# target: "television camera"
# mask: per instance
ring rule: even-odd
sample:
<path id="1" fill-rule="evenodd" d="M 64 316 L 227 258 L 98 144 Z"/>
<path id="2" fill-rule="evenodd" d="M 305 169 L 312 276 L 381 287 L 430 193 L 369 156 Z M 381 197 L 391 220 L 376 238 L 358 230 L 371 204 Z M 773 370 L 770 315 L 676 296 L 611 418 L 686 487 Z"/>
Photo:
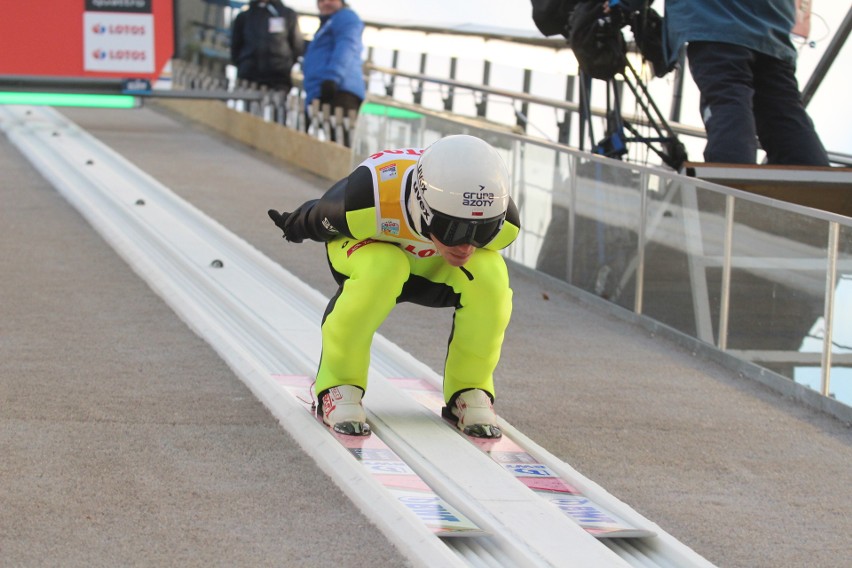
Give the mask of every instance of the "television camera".
<path id="1" fill-rule="evenodd" d="M 633 142 L 643 143 L 671 168 L 678 170 L 687 158 L 685 147 L 678 139 L 650 95 L 647 87 L 627 57 L 627 43 L 621 30 L 629 25 L 640 54 L 651 67 L 656 78 L 665 76 L 675 66 L 667 62 L 663 46 L 663 18 L 650 7 L 652 0 L 532 0 L 533 19 L 538 29 L 546 36 L 561 34 L 565 37 L 576 57 L 580 68 L 581 150 L 587 125 L 594 153 L 620 160 L 627 152 L 627 144 Z M 592 79 L 604 80 L 607 86 L 607 125 L 605 137 L 596 142 L 591 122 L 590 95 Z M 630 90 L 645 116 L 645 125 L 651 128 L 657 136 L 643 136 L 635 125 L 624 120 L 621 111 L 621 91 L 616 86 L 614 78 L 620 74 L 624 83 Z"/>

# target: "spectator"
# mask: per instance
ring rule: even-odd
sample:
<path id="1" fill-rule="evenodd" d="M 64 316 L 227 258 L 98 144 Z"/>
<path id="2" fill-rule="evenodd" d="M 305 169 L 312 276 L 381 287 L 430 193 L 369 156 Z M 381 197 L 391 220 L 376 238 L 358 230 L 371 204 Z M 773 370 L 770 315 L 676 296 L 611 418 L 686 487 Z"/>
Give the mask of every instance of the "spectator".
<path id="1" fill-rule="evenodd" d="M 335 108 L 340 107 L 346 114 L 350 110 L 358 110 L 365 96 L 365 86 L 361 58 L 363 49 L 362 36 L 364 25 L 358 15 L 342 0 L 318 0 L 317 4 L 320 15 L 320 26 L 308 47 L 302 65 L 307 108 L 315 98 Z"/>
<path id="2" fill-rule="evenodd" d="M 457 422 L 458 428 L 471 436 L 493 438 L 501 436 L 492 405 L 494 397 L 493 372 L 498 362 L 505 331 L 511 315 L 512 297 L 505 261 L 498 251 L 513 242 L 520 229 L 519 213 L 509 194 L 510 180 L 507 168 L 496 150 L 484 141 L 473 136 L 459 135 L 444 137 L 425 149 L 413 148 L 379 151 L 360 164 L 348 177 L 337 182 L 321 198 L 304 203 L 289 213 L 269 209 L 269 216 L 283 232 L 285 240 L 297 243 L 307 239 L 326 243 L 327 261 L 339 288 L 322 319 L 322 350 L 315 388 L 323 421 L 339 433 L 364 436 L 370 432 L 361 400 L 366 389 L 372 337 L 397 303 L 411 302 L 430 307 L 455 309 L 444 371 L 445 416 Z"/>
<path id="3" fill-rule="evenodd" d="M 231 33 L 231 63 L 237 67 L 237 77 L 275 90 L 288 91 L 292 88 L 291 70 L 294 64 L 304 51 L 304 39 L 298 24 L 297 14 L 278 0 L 252 0 L 245 11 L 239 13 L 233 21 Z"/>
<path id="4" fill-rule="evenodd" d="M 708 139 L 704 154 L 706 162 L 753 164 L 757 157 L 757 139 L 766 153 L 768 164 L 829 166 L 827 154 L 803 105 L 795 74 L 796 52 L 789 35 L 795 23 L 796 8 L 793 0 L 665 0 L 666 40 L 670 63 L 677 59 L 679 50 L 685 44 L 691 74 L 700 91 L 700 108 Z"/>

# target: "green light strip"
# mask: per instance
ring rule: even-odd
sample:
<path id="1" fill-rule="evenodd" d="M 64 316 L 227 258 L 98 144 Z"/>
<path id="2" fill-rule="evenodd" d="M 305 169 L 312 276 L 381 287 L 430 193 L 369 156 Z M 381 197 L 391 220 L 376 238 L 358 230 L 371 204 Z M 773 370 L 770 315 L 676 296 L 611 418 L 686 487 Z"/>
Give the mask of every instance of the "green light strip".
<path id="1" fill-rule="evenodd" d="M 134 108 L 138 106 L 137 98 L 129 95 L 84 94 L 64 93 L 16 92 L 0 92 L 0 104 L 15 105 L 34 105 L 88 107 L 122 109 Z"/>
<path id="2" fill-rule="evenodd" d="M 419 113 L 405 109 L 374 103 L 365 103 L 360 110 L 360 114 L 386 116 L 391 118 L 412 119 L 418 119 L 423 117 L 423 115 Z"/>

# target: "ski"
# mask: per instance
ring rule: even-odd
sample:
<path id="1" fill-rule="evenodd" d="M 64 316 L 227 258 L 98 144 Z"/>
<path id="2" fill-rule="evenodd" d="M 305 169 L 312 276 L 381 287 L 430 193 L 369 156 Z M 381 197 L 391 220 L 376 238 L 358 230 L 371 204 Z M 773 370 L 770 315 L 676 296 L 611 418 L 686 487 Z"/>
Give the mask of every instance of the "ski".
<path id="1" fill-rule="evenodd" d="M 444 418 L 444 422 L 490 457 L 543 499 L 555 506 L 596 538 L 631 538 L 655 536 L 655 532 L 637 527 L 614 514 L 585 496 L 576 488 L 532 455 L 505 433 L 500 438 L 492 439 L 477 438 L 466 435 Z M 428 380 L 416 378 L 390 378 L 391 383 L 401 390 L 405 391 L 424 406 L 440 416 L 444 403 L 443 396 L 439 389 Z"/>
<path id="2" fill-rule="evenodd" d="M 363 467 L 402 504 L 413 513 L 438 537 L 466 537 L 488 535 L 485 531 L 438 495 L 425 481 L 374 432 L 367 436 L 349 435 L 341 434 L 326 426 L 316 414 L 312 393 L 312 378 L 301 375 L 272 375 L 276 384 L 296 399 L 306 410 L 314 415 L 327 432 L 349 451 L 358 462 Z"/>

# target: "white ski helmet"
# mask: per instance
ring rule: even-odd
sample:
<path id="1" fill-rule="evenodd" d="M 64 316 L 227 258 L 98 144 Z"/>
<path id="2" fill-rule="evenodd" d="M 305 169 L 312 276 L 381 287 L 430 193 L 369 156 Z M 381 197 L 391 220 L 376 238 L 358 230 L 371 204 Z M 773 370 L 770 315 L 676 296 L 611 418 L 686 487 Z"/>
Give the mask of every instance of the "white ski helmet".
<path id="1" fill-rule="evenodd" d="M 495 238 L 502 227 L 509 204 L 509 174 L 504 162 L 496 150 L 482 139 L 467 135 L 454 135 L 440 139 L 425 149 L 418 161 L 409 206 L 416 229 L 423 237 L 431 235 L 447 246 L 466 244 L 482 247 Z"/>

